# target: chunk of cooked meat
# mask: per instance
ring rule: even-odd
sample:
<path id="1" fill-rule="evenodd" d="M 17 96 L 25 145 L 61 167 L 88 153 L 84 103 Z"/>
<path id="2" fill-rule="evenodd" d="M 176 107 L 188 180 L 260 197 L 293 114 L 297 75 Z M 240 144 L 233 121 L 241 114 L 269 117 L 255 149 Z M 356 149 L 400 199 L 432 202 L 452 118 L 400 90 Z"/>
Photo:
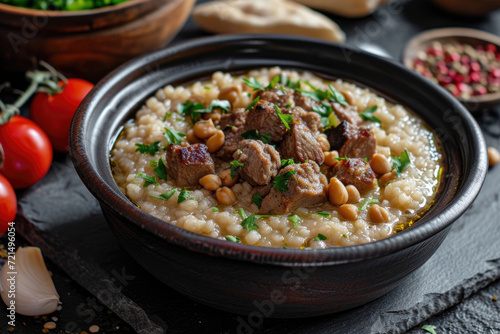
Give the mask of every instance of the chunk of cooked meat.
<path id="1" fill-rule="evenodd" d="M 173 179 L 177 186 L 197 186 L 199 179 L 206 175 L 215 173 L 215 169 L 213 160 L 208 151 L 208 147 L 204 144 L 196 144 L 186 147 L 171 144 L 167 147 L 166 166 L 167 173 L 169 178 Z"/>
<path id="2" fill-rule="evenodd" d="M 225 138 L 223 145 L 219 150 L 214 153 L 214 156 L 220 159 L 227 161 L 231 161 L 234 153 L 237 149 L 240 142 L 245 139 L 240 135 L 247 130 L 243 127 L 238 128 L 236 127 L 232 128 L 226 127 L 223 131 Z"/>
<path id="3" fill-rule="evenodd" d="M 246 130 L 252 130 L 256 129 L 261 133 L 270 133 L 272 141 L 279 142 L 282 138 L 285 133 L 286 129 L 283 123 L 280 118 L 279 118 L 273 103 L 263 100 L 258 101 L 254 107 L 248 112 L 247 119 L 245 126 Z"/>
<path id="4" fill-rule="evenodd" d="M 240 127 L 244 125 L 245 124 L 248 111 L 242 108 L 239 108 L 228 114 L 222 114 L 220 121 L 220 129 L 224 130 L 228 125 L 236 127 Z"/>
<path id="5" fill-rule="evenodd" d="M 324 132 L 327 136 L 331 150 L 337 150 L 339 154 L 339 157 L 358 158 L 367 158 L 370 160 L 375 153 L 377 144 L 375 135 L 371 129 L 368 129 L 362 126 L 359 127 L 351 124 L 346 121 L 342 121 L 337 127 L 328 129 Z"/>
<path id="6" fill-rule="evenodd" d="M 289 114 L 289 113 L 293 114 L 294 118 L 295 119 L 299 120 L 306 126 L 314 133 L 316 133 L 322 130 L 321 117 L 316 112 L 306 111 L 300 107 L 295 107 L 291 109 L 284 109 L 281 111 L 285 114 Z"/>
<path id="7" fill-rule="evenodd" d="M 314 162 L 288 165 L 279 172 L 278 176 L 283 175 L 291 171 L 297 171 L 288 180 L 287 190 L 282 192 L 273 186 L 268 195 L 263 198 L 259 214 L 276 214 L 278 215 L 287 214 L 299 207 L 312 207 L 321 204 L 327 200 L 326 194 L 327 180 L 325 176 L 321 174 L 319 166 Z"/>
<path id="8" fill-rule="evenodd" d="M 239 176 L 254 186 L 259 185 L 266 185 L 270 183 L 272 178 L 276 176 L 281 166 L 281 162 L 279 154 L 271 145 L 265 144 L 258 140 L 244 140 L 239 143 L 239 147 L 236 151 L 233 156 L 234 159 L 243 164 L 243 167 L 238 167 L 238 172 Z"/>
<path id="9" fill-rule="evenodd" d="M 293 92 L 294 91 L 288 88 L 280 90 L 281 89 L 265 89 L 263 88 L 258 90 L 253 93 L 252 98 L 255 99 L 258 95 L 260 98 L 260 100 L 264 100 L 274 104 L 281 108 L 285 108 L 289 105 L 293 105 L 294 101 L 292 97 Z"/>
<path id="10" fill-rule="evenodd" d="M 314 161 L 320 164 L 324 163 L 324 154 L 315 136 L 308 127 L 300 123 L 293 122 L 290 129 L 285 135 L 282 141 L 278 144 L 277 149 L 283 159 L 288 159 L 292 158 L 297 162 L 306 162 L 307 160 Z"/>
<path id="11" fill-rule="evenodd" d="M 360 158 L 349 158 L 351 159 L 341 160 L 332 166 L 333 175 L 338 179 L 345 185 L 354 185 L 360 192 L 364 192 L 374 188 L 377 186 L 376 177 L 368 162 L 364 159 Z"/>
<path id="12" fill-rule="evenodd" d="M 319 102 L 315 101 L 309 97 L 303 96 L 300 92 L 296 91 L 293 94 L 293 99 L 295 103 L 295 107 L 296 106 L 300 107 L 307 111 L 312 111 L 313 106 L 321 104 Z"/>
<path id="13" fill-rule="evenodd" d="M 359 124 L 363 121 L 358 111 L 358 110 L 357 106 L 351 105 L 344 106 L 336 102 L 332 102 L 331 105 L 333 110 L 340 121 L 346 121 L 354 125 L 358 125 Z"/>

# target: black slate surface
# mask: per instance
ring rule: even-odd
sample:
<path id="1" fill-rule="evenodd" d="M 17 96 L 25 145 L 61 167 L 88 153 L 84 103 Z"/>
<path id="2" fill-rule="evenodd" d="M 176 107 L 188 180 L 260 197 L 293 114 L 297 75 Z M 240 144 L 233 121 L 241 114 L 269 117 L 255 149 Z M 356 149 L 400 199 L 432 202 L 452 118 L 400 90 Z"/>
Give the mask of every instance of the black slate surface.
<path id="1" fill-rule="evenodd" d="M 28 243 L 41 247 L 55 278 L 64 307 L 53 315 L 58 317 L 58 328 L 50 333 L 81 332 L 93 324 L 101 325 L 101 333 L 133 333 L 134 329 L 143 333 L 158 333 L 168 329 L 168 333 L 234 333 L 245 326 L 255 333 L 402 333 L 409 330 L 411 334 L 418 333 L 422 323 L 436 325 L 438 333 L 500 333 L 499 301 L 494 302 L 493 297 L 500 297 L 500 241 L 499 196 L 500 167 L 491 169 L 479 197 L 465 215 L 454 224 L 447 238 L 432 258 L 391 293 L 369 304 L 344 313 L 306 319 L 251 319 L 214 310 L 194 302 L 163 285 L 140 268 L 118 244 L 105 222 L 97 202 L 85 188 L 74 171 L 67 156 L 57 156 L 49 174 L 37 185 L 18 194 L 20 210 L 17 222 L 18 232 L 25 237 Z M 375 45 L 395 58 L 399 57 L 406 42 L 416 33 L 425 29 L 448 26 L 460 26 L 480 28 L 495 33 L 500 34 L 500 12 L 496 12 L 483 19 L 465 19 L 446 15 L 426 0 L 402 1 L 391 7 L 385 7 L 372 16 L 360 19 L 346 19 L 332 16 L 348 34 L 348 43 L 373 49 Z M 488 145 L 500 148 L 500 106 L 477 113 L 476 117 L 483 129 Z M 15 333 L 39 333 L 45 320 L 19 316 Z M 204 35 L 190 21 L 176 40 Z M 110 310 L 98 303 L 91 295 L 98 297 Z M 492 282 L 496 282 L 485 290 L 479 291 Z M 123 319 L 128 325 L 119 320 L 113 312 Z M 80 285 L 92 294 L 82 290 Z M 4 319 L 2 315 L 0 329 Z"/>

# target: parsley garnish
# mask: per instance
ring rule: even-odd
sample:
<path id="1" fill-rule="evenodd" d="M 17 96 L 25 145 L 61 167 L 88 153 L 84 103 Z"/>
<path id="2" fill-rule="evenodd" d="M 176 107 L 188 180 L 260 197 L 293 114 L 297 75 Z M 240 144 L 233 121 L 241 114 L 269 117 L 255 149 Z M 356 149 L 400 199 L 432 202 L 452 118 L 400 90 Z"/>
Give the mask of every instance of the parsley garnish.
<path id="1" fill-rule="evenodd" d="M 167 181 L 167 174 L 166 167 L 162 159 L 163 158 L 160 158 L 157 164 L 157 168 L 154 169 L 154 172 L 159 178 L 164 180 Z"/>
<path id="2" fill-rule="evenodd" d="M 293 115 L 291 114 L 284 114 L 282 113 L 277 105 L 274 105 L 274 109 L 275 109 L 278 116 L 283 123 L 285 125 L 286 129 L 290 129 L 290 125 L 293 121 Z"/>
<path id="3" fill-rule="evenodd" d="M 432 334 L 436 334 L 435 330 L 436 328 L 436 326 L 432 325 L 424 325 L 421 329 L 426 331 Z"/>
<path id="4" fill-rule="evenodd" d="M 177 204 L 178 204 L 188 199 L 190 195 L 190 191 L 188 191 L 184 188 L 183 188 L 180 193 L 178 197 Z"/>
<path id="5" fill-rule="evenodd" d="M 291 159 L 281 159 L 281 168 L 282 168 L 295 163 L 293 158 L 289 158 Z"/>
<path id="6" fill-rule="evenodd" d="M 238 237 L 237 237 L 230 235 L 226 235 L 225 238 L 228 242 L 229 241 L 237 243 L 241 243 L 241 239 Z"/>
<path id="7" fill-rule="evenodd" d="M 253 108 L 257 103 L 260 99 L 260 96 L 257 96 L 249 105 L 245 110 L 249 110 Z"/>
<path id="8" fill-rule="evenodd" d="M 158 167 L 158 163 L 156 161 L 152 160 L 150 160 L 150 166 L 153 167 Z"/>
<path id="9" fill-rule="evenodd" d="M 136 152 L 139 151 L 139 152 L 144 154 L 144 153 L 154 156 L 156 152 L 158 152 L 160 148 L 159 147 L 159 141 L 157 141 L 149 145 L 142 144 L 140 143 L 136 143 L 135 146 L 137 146 Z"/>
<path id="10" fill-rule="evenodd" d="M 239 213 L 242 218 L 242 219 L 246 219 L 247 217 L 245 212 L 243 208 L 241 208 L 233 212 L 235 213 Z"/>
<path id="11" fill-rule="evenodd" d="M 260 140 L 261 141 L 265 144 L 267 144 L 271 143 L 271 135 L 268 133 L 261 133 L 257 130 L 250 130 L 245 132 L 240 136 L 246 139 Z"/>
<path id="12" fill-rule="evenodd" d="M 330 213 L 324 211 L 320 211 L 315 213 L 321 216 L 326 218 L 330 217 Z"/>
<path id="13" fill-rule="evenodd" d="M 377 110 L 378 106 L 376 105 L 366 109 L 363 113 L 360 114 L 364 120 L 366 120 L 374 122 L 381 123 L 380 119 L 376 118 L 378 117 L 373 116 L 373 113 Z"/>
<path id="14" fill-rule="evenodd" d="M 332 97 L 331 99 L 337 102 L 342 105 L 347 106 L 348 104 L 345 99 L 344 95 L 338 91 L 330 84 L 329 83 L 329 88 L 332 95 Z"/>
<path id="15" fill-rule="evenodd" d="M 268 86 L 265 87 L 265 89 L 274 89 L 275 85 L 280 81 L 280 75 L 279 77 L 278 75 L 274 77 L 271 81 Z"/>
<path id="16" fill-rule="evenodd" d="M 299 80 L 296 82 L 294 82 L 288 78 L 286 74 L 283 72 L 282 71 L 280 81 L 283 86 L 287 86 L 295 90 L 300 90 L 301 86 L 301 81 Z"/>
<path id="17" fill-rule="evenodd" d="M 333 159 L 336 159 L 334 160 L 340 161 L 345 160 L 349 160 L 349 158 L 347 157 L 338 157 Z"/>
<path id="18" fill-rule="evenodd" d="M 254 90 L 257 90 L 262 88 L 263 87 L 255 78 L 251 77 L 250 79 L 243 78 L 242 80 L 246 85 Z"/>
<path id="19" fill-rule="evenodd" d="M 318 236 L 313 239 L 317 241 L 322 240 L 327 240 L 327 237 L 326 236 L 322 234 L 318 234 Z"/>
<path id="20" fill-rule="evenodd" d="M 399 157 L 396 156 L 392 156 L 393 166 L 392 168 L 395 169 L 398 175 L 403 172 L 404 169 L 411 164 L 411 161 L 408 154 L 407 150 L 405 149 L 401 154 Z"/>
<path id="21" fill-rule="evenodd" d="M 151 197 L 163 200 L 167 200 L 171 198 L 173 195 L 178 189 L 179 188 L 173 188 L 171 189 L 165 193 L 160 195 L 161 196 L 149 196 Z"/>
<path id="22" fill-rule="evenodd" d="M 230 164 L 230 174 L 232 179 L 234 179 L 236 176 L 236 168 L 239 167 L 243 167 L 244 165 L 244 164 L 236 160 L 233 160 Z"/>
<path id="23" fill-rule="evenodd" d="M 242 221 L 241 226 L 242 226 L 247 229 L 247 231 L 257 230 L 260 228 L 259 227 L 256 223 L 257 220 L 261 218 L 273 217 L 271 216 L 273 215 L 251 215 Z"/>
<path id="24" fill-rule="evenodd" d="M 156 184 L 156 181 L 155 176 L 149 176 L 142 173 L 140 173 L 136 175 L 144 179 L 145 181 L 143 185 L 143 187 L 146 187 L 150 185 L 151 184 Z"/>
<path id="25" fill-rule="evenodd" d="M 298 215 L 293 215 L 288 217 L 289 220 L 292 221 L 293 225 L 293 229 L 294 227 L 295 229 L 302 220 Z"/>
<path id="26" fill-rule="evenodd" d="M 212 207 L 212 211 L 215 212 L 219 212 L 219 209 L 216 207 Z"/>
<path id="27" fill-rule="evenodd" d="M 178 104 L 178 110 L 180 114 L 186 115 L 190 117 L 193 123 L 194 123 L 196 119 L 200 114 L 205 113 L 211 113 L 215 109 L 222 109 L 227 112 L 230 110 L 231 105 L 229 101 L 225 100 L 220 100 L 214 99 L 206 109 L 203 104 L 199 103 L 194 103 L 188 100 L 182 104 Z"/>
<path id="28" fill-rule="evenodd" d="M 255 193 L 257 194 L 254 194 L 252 198 L 252 202 L 256 204 L 258 207 L 259 209 L 261 206 L 263 197 L 262 196 L 260 193 Z"/>
<path id="29" fill-rule="evenodd" d="M 358 209 L 359 211 L 363 211 L 367 208 L 369 204 L 372 204 L 379 203 L 379 200 L 377 199 L 370 199 L 366 198 L 368 199 L 364 199 L 361 205 Z"/>
<path id="30" fill-rule="evenodd" d="M 278 191 L 283 192 L 288 190 L 288 184 L 289 180 L 292 176 L 296 174 L 297 170 L 290 170 L 283 174 L 277 176 L 272 182 L 274 183 L 273 187 L 277 189 Z"/>
<path id="31" fill-rule="evenodd" d="M 182 137 L 185 137 L 186 135 L 182 133 L 170 130 L 171 129 L 165 128 L 165 136 L 169 144 L 180 144 L 182 141 Z"/>
<path id="32" fill-rule="evenodd" d="M 314 91 L 306 91 L 297 89 L 302 95 L 310 98 L 318 102 L 324 101 L 325 100 L 329 100 L 334 101 L 342 105 L 348 105 L 343 94 L 339 92 L 329 83 L 329 90 L 322 90 L 317 88 L 308 82 L 303 82 L 310 87 Z"/>
<path id="33" fill-rule="evenodd" d="M 205 86 L 204 88 L 205 90 L 209 90 L 212 88 L 208 86 Z"/>
<path id="34" fill-rule="evenodd" d="M 229 112 L 231 107 L 231 106 L 230 102 L 226 100 L 222 100 L 214 99 L 212 101 L 207 109 L 210 110 L 207 112 L 211 112 L 215 109 L 221 109 L 225 111 L 225 112 Z"/>
<path id="35" fill-rule="evenodd" d="M 329 102 L 324 101 L 321 106 L 313 106 L 313 111 L 314 111 L 320 115 L 320 120 L 321 124 L 323 127 L 325 129 L 338 126 L 340 123 L 340 121 L 335 113 L 334 113 L 332 108 Z"/>

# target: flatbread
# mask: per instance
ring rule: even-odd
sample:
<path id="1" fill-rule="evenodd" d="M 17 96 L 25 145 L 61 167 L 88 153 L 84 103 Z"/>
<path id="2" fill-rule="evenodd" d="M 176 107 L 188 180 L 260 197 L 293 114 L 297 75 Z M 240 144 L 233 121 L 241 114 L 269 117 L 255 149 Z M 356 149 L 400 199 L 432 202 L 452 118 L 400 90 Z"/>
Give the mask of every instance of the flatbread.
<path id="1" fill-rule="evenodd" d="M 195 21 L 201 28 L 209 32 L 225 34 L 236 33 L 271 33 L 304 36 L 322 39 L 334 42 L 345 42 L 345 34 L 337 24 L 325 16 L 306 7 L 294 2 L 283 0 L 223 0 L 206 3 L 196 6 L 192 14 Z"/>
<path id="2" fill-rule="evenodd" d="M 381 6 L 395 0 L 292 0 L 313 8 L 321 10 L 348 17 L 360 17 L 368 15 Z"/>

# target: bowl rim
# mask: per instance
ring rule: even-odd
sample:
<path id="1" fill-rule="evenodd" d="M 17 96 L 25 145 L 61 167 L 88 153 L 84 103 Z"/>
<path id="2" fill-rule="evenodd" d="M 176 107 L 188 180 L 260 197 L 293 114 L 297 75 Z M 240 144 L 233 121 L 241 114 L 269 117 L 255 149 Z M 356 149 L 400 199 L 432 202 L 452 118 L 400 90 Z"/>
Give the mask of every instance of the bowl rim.
<path id="1" fill-rule="evenodd" d="M 487 165 L 486 145 L 481 131 L 474 119 L 460 103 L 445 91 L 417 73 L 396 62 L 347 46 L 323 41 L 291 36 L 277 35 L 247 34 L 249 35 L 223 35 L 204 37 L 185 41 L 127 62 L 103 78 L 88 95 L 78 109 L 73 119 L 70 136 L 70 155 L 77 172 L 85 185 L 99 201 L 102 207 L 108 208 L 118 215 L 169 243 L 200 253 L 257 263 L 282 266 L 323 266 L 362 261 L 383 256 L 415 245 L 445 229 L 463 214 L 472 203 L 478 194 L 486 177 Z M 129 200 L 125 201 L 112 190 L 110 185 L 103 181 L 88 155 L 84 130 L 92 110 L 96 108 L 99 100 L 103 98 L 108 90 L 116 83 L 146 66 L 167 57 L 206 46 L 214 47 L 218 43 L 246 42 L 251 43 L 257 40 L 272 43 L 312 43 L 317 46 L 335 48 L 351 51 L 363 57 L 374 58 L 406 73 L 410 79 L 434 91 L 438 90 L 441 98 L 449 104 L 462 118 L 464 127 L 469 131 L 475 150 L 471 150 L 475 155 L 470 168 L 469 177 L 462 180 L 462 186 L 439 216 L 434 217 L 424 223 L 382 240 L 359 245 L 307 250 L 272 248 L 239 244 L 216 239 L 185 230 L 165 222 L 142 211 Z M 131 208 L 131 212 L 124 213 L 124 208 Z M 253 43 L 253 47 L 258 47 L 259 43 Z"/>
<path id="2" fill-rule="evenodd" d="M 432 42 L 441 40 L 445 38 L 456 39 L 459 41 L 463 38 L 474 39 L 480 42 L 495 44 L 500 50 L 500 37 L 491 33 L 475 29 L 456 27 L 452 27 L 448 28 L 442 28 L 427 30 L 420 33 L 413 37 L 406 45 L 402 55 L 402 61 L 406 67 L 413 70 L 411 66 L 412 62 L 415 58 L 413 55 L 416 51 L 414 50 L 423 50 L 422 46 Z M 474 107 L 475 104 L 486 103 L 495 103 L 500 102 L 500 92 L 477 96 L 473 96 L 469 99 L 456 98 L 461 102 L 471 107 Z M 478 109 L 476 108 L 468 108 L 471 110 Z"/>

